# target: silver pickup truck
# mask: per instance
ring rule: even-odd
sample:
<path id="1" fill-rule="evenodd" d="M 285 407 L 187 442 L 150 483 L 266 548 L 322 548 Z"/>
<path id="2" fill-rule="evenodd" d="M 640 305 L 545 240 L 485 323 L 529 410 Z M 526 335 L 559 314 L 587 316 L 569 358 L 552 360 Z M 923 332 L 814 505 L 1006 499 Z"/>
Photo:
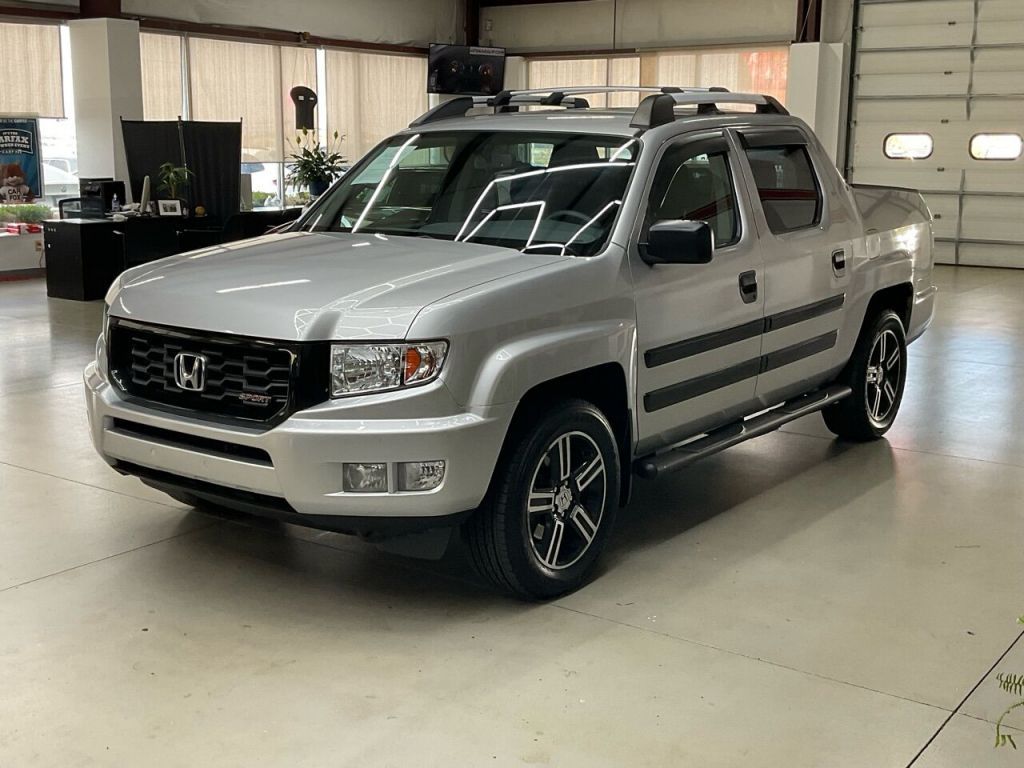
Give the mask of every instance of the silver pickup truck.
<path id="1" fill-rule="evenodd" d="M 905 386 L 908 343 L 925 331 L 933 312 L 931 220 L 920 195 L 910 190 L 850 186 L 843 180 L 809 129 L 770 97 L 712 89 L 642 89 L 638 108 L 591 108 L 585 94 L 605 99 L 602 89 L 512 92 L 443 102 L 365 156 L 286 232 L 172 257 L 124 272 L 109 291 L 97 358 L 84 373 L 94 446 L 110 465 L 190 505 L 211 504 L 392 543 L 395 549 L 440 548 L 460 528 L 475 566 L 496 585 L 524 597 L 547 598 L 581 586 L 604 547 L 635 477 L 653 478 L 817 410 L 834 433 L 847 440 L 876 440 L 893 424 Z"/>

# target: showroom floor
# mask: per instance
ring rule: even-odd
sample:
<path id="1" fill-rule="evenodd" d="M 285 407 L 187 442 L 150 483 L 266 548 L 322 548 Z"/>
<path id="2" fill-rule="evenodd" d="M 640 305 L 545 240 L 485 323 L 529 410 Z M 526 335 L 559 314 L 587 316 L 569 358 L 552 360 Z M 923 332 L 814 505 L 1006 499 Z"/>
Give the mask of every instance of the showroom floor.
<path id="1" fill-rule="evenodd" d="M 114 473 L 94 455 L 87 433 L 79 371 L 91 357 L 102 306 L 47 299 L 40 280 L 0 285 L 0 766 L 130 765 L 459 766 L 536 764 L 558 766 L 1020 766 L 1022 754 L 993 748 L 995 718 L 1012 700 L 996 688 L 997 670 L 1024 672 L 1024 642 L 1016 620 L 1024 603 L 1024 272 L 942 268 L 939 313 L 931 331 L 911 348 L 911 373 L 902 413 L 887 442 L 851 446 L 831 440 L 816 415 L 653 485 L 640 485 L 596 580 L 579 593 L 547 605 L 528 605 L 493 595 L 468 574 L 460 551 L 437 563 L 404 560 L 343 536 L 205 517 Z"/>

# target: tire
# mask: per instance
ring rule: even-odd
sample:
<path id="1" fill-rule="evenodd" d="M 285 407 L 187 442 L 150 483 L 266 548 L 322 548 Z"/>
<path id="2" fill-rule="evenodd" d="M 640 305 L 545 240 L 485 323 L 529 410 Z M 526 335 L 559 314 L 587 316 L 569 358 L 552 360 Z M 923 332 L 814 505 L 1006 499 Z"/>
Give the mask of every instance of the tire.
<path id="1" fill-rule="evenodd" d="M 620 460 L 613 430 L 605 416 L 591 404 L 579 399 L 559 402 L 525 430 L 514 434 L 499 460 L 486 501 L 462 527 L 475 570 L 499 588 L 526 599 L 547 599 L 573 591 L 584 584 L 609 537 L 619 500 Z"/>
<path id="2" fill-rule="evenodd" d="M 884 310 L 865 326 L 857 343 L 853 355 L 835 383 L 850 385 L 853 394 L 822 411 L 825 423 L 829 430 L 841 438 L 861 442 L 874 440 L 883 436 L 895 420 L 904 392 L 907 368 L 907 352 L 904 328 L 898 315 L 890 310 Z"/>

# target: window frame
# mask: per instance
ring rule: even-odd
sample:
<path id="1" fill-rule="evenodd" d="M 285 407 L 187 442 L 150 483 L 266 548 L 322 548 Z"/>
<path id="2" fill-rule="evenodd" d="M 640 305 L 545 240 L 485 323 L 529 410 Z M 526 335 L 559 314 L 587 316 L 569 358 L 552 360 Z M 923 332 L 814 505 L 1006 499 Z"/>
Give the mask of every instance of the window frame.
<path id="1" fill-rule="evenodd" d="M 928 159 L 934 154 L 935 146 L 935 140 L 933 135 L 926 131 L 893 131 L 886 134 L 882 141 L 882 153 L 884 158 L 888 160 L 903 161 L 916 161 Z M 888 140 L 894 136 L 926 136 L 931 143 L 928 154 L 918 157 L 911 156 L 903 157 L 898 157 L 888 154 L 887 149 Z"/>
<path id="2" fill-rule="evenodd" d="M 1014 162 L 1020 160 L 1024 155 L 1024 136 L 1020 132 L 1012 131 L 980 131 L 973 134 L 968 140 L 968 154 L 972 160 L 985 163 L 992 162 Z M 1021 149 L 1015 157 L 979 157 L 974 154 L 973 145 L 975 139 L 982 136 L 1016 136 L 1021 142 Z"/>
<path id="3" fill-rule="evenodd" d="M 657 221 L 651 218 L 651 197 L 654 192 L 655 179 L 667 155 L 679 147 L 688 153 L 680 166 L 689 159 L 701 154 L 724 155 L 730 187 L 734 201 L 735 219 L 735 230 L 733 239 L 724 243 L 714 242 L 714 252 L 737 247 L 743 240 L 746 231 L 742 198 L 737 176 L 739 169 L 733 158 L 735 154 L 733 146 L 723 130 L 712 133 L 696 136 L 684 134 L 667 139 L 662 145 L 651 167 L 638 214 L 639 222 L 637 244 L 647 242 L 650 227 Z"/>
<path id="4" fill-rule="evenodd" d="M 744 160 L 753 185 L 751 196 L 755 198 L 771 234 L 776 237 L 819 228 L 825 219 L 826 201 L 823 182 L 814 158 L 808 147 L 808 142 L 801 132 L 794 128 L 785 128 L 767 131 L 744 131 L 740 133 Z M 783 149 L 789 148 L 801 149 L 806 158 L 817 196 L 816 206 L 814 219 L 808 224 L 776 231 L 770 224 L 748 154 L 750 150 Z"/>

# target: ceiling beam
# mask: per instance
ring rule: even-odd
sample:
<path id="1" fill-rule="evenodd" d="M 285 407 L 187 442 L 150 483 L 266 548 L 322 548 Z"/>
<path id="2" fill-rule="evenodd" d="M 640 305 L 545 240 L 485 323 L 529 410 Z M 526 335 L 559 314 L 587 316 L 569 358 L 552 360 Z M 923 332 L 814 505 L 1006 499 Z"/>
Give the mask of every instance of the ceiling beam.
<path id="1" fill-rule="evenodd" d="M 821 0 L 797 0 L 797 25 L 794 39 L 794 43 L 816 43 L 821 41 Z"/>
<path id="2" fill-rule="evenodd" d="M 480 16 L 481 0 L 465 0 L 464 12 L 465 26 L 465 41 L 466 45 L 473 46 L 479 45 L 480 31 Z"/>
<path id="3" fill-rule="evenodd" d="M 480 7 L 511 6 L 535 5 L 572 2 L 579 2 L 582 0 L 479 0 Z"/>
<path id="4" fill-rule="evenodd" d="M 117 18 L 122 15 L 121 0 L 80 0 L 79 5 L 79 13 L 81 18 Z"/>

